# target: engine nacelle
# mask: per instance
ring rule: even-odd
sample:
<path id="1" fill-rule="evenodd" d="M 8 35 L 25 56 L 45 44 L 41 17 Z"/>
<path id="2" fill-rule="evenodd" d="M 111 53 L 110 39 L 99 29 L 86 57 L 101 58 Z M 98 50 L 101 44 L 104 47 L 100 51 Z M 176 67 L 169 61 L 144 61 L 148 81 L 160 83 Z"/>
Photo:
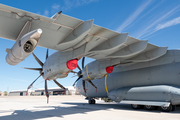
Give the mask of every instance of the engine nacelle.
<path id="1" fill-rule="evenodd" d="M 102 78 L 109 73 L 112 73 L 114 68 L 113 66 L 112 66 L 107 62 L 94 61 L 86 65 L 82 72 L 83 76 L 83 78 L 81 79 L 85 80 L 89 79 L 90 80 L 96 79 L 100 79 Z"/>
<path id="2" fill-rule="evenodd" d="M 44 73 L 43 78 L 45 79 L 54 80 L 54 79 L 67 77 L 69 73 L 70 72 L 75 69 L 78 65 L 78 59 L 75 59 L 77 58 L 73 56 L 73 51 L 65 52 L 60 52 L 58 51 L 49 56 L 47 60 L 45 62 L 43 66 L 43 71 Z"/>
<path id="3" fill-rule="evenodd" d="M 59 73 L 54 77 L 51 79 L 63 78 L 68 76 L 69 72 L 77 68 L 78 64 L 78 60 L 76 59 L 74 59 L 67 61 L 65 66 L 65 61 L 64 64 L 59 65 L 61 66 L 59 69 Z"/>
<path id="4" fill-rule="evenodd" d="M 40 37 L 42 33 L 42 30 L 41 29 L 37 29 L 37 30 L 32 31 L 24 35 L 24 36 L 17 40 L 13 47 L 10 49 L 6 49 L 7 54 L 8 53 L 6 57 L 6 62 L 11 65 L 16 65 L 22 61 L 32 53 L 36 47 L 39 41 Z"/>

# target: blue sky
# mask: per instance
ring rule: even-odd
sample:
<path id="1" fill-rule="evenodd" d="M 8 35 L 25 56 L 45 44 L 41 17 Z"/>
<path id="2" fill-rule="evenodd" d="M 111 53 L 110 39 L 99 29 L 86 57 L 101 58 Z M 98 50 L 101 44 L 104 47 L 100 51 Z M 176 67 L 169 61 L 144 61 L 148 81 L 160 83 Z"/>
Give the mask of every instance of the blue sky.
<path id="1" fill-rule="evenodd" d="M 50 17 L 57 12 L 62 10 L 64 14 L 80 19 L 85 20 L 94 19 L 94 24 L 113 30 L 119 32 L 128 32 L 130 36 L 143 40 L 149 40 L 150 43 L 160 46 L 167 46 L 171 49 L 179 49 L 180 47 L 180 0 L 51 0 L 53 1 L 35 0 L 24 1 L 20 0 L 1 0 L 1 4 L 3 4 L 38 14 Z M 5 50 L 12 47 L 15 42 L 13 41 L 0 38 L 1 43 L 0 48 L 0 53 L 1 57 L 0 62 L 1 69 L 0 72 L 0 91 L 13 90 L 19 90 L 26 89 L 29 85 L 39 74 L 39 73 L 35 71 L 25 70 L 20 67 L 40 67 L 34 59 L 32 55 L 28 57 L 22 62 L 15 66 L 11 66 L 7 64 L 5 60 L 6 54 Z M 68 78 L 59 79 L 57 80 L 65 86 L 71 86 L 77 78 L 73 74 L 69 74 Z M 45 60 L 46 48 L 37 47 L 34 52 L 44 63 Z M 40 88 L 44 88 L 44 81 L 41 77 L 34 85 L 33 89 Z M 57 87 L 53 82 L 49 81 L 48 83 L 48 87 Z M 86 59 L 86 64 L 92 60 L 90 59 Z M 50 54 L 56 51 L 50 50 Z M 81 64 L 81 61 L 78 62 Z"/>

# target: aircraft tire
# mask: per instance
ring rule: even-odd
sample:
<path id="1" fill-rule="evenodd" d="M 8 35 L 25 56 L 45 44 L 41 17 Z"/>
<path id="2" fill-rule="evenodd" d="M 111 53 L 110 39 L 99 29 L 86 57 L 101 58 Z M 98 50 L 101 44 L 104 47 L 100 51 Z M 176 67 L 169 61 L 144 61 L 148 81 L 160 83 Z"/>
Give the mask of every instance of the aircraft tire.
<path id="1" fill-rule="evenodd" d="M 169 112 L 173 110 L 172 107 L 171 103 L 169 106 L 169 107 L 160 106 L 161 110 L 164 112 Z"/>
<path id="2" fill-rule="evenodd" d="M 143 108 L 143 105 L 141 105 L 131 104 L 131 107 L 134 109 L 139 109 Z"/>
<path id="3" fill-rule="evenodd" d="M 93 98 L 92 100 L 92 104 L 95 104 L 96 102 Z"/>
<path id="4" fill-rule="evenodd" d="M 154 106 L 154 110 L 157 110 L 159 107 L 158 106 Z"/>
<path id="5" fill-rule="evenodd" d="M 88 103 L 91 104 L 92 104 L 92 100 L 88 100 Z"/>
<path id="6" fill-rule="evenodd" d="M 175 105 L 172 105 L 172 110 L 170 111 L 175 111 L 176 107 Z"/>
<path id="7" fill-rule="evenodd" d="M 155 106 L 147 105 L 144 106 L 146 110 L 154 110 L 155 108 Z"/>
<path id="8" fill-rule="evenodd" d="M 89 102 L 89 104 L 95 104 L 97 102 L 93 99 L 91 99 L 87 102 Z"/>

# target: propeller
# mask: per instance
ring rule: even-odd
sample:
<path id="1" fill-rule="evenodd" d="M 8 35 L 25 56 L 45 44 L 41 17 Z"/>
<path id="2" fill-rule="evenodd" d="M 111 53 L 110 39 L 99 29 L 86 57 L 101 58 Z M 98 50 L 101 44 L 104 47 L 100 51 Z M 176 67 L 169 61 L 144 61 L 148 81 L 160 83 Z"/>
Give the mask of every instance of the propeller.
<path id="1" fill-rule="evenodd" d="M 84 69 L 84 65 L 85 57 L 83 57 L 82 60 L 82 69 L 78 66 L 78 69 L 81 70 L 77 73 L 78 77 L 76 81 L 74 82 L 73 86 L 75 86 L 76 82 L 78 82 L 83 76 L 82 71 Z M 96 93 L 97 91 L 97 87 L 93 84 L 91 80 L 82 80 L 83 87 L 85 94 L 86 97 L 86 92 L 85 81 L 88 81 L 92 86 L 96 88 Z"/>
<path id="2" fill-rule="evenodd" d="M 78 66 L 80 65 L 77 66 L 79 70 L 78 74 L 77 72 L 78 78 L 74 83 L 73 86 L 75 86 L 76 82 L 81 78 L 83 77 L 82 72 L 83 67 L 84 69 L 84 63 L 85 57 L 83 57 L 82 62 L 82 69 Z"/>
<path id="3" fill-rule="evenodd" d="M 82 68 L 83 70 L 84 66 L 85 57 L 83 57 L 82 62 Z"/>
<path id="4" fill-rule="evenodd" d="M 42 74 L 36 78 L 28 87 L 27 90 L 26 95 L 28 95 L 28 91 L 38 79 L 38 78 L 42 76 Z"/>
<path id="5" fill-rule="evenodd" d="M 81 69 L 78 64 L 77 68 L 81 71 Z"/>
<path id="6" fill-rule="evenodd" d="M 66 89 L 66 88 L 55 80 L 52 80 L 61 88 Z"/>
<path id="7" fill-rule="evenodd" d="M 45 80 L 45 91 L 47 99 L 47 104 L 49 101 L 49 96 L 47 84 L 47 80 Z"/>
<path id="8" fill-rule="evenodd" d="M 44 75 L 43 68 L 44 63 L 41 62 L 33 52 L 32 54 L 35 59 L 39 64 L 42 68 L 30 68 L 22 67 L 22 68 L 31 70 L 35 70 L 40 72 L 40 75 L 28 86 L 26 94 L 27 96 L 28 92 L 28 91 L 39 78 Z M 49 101 L 49 94 L 47 84 L 47 80 L 45 80 L 45 91 L 47 99 L 47 104 Z M 60 88 L 64 89 L 66 88 L 55 80 L 53 80 Z M 48 50 L 47 48 L 46 55 L 46 61 L 48 58 Z M 76 73 L 78 72 L 70 71 Z"/>
<path id="9" fill-rule="evenodd" d="M 22 67 L 22 68 L 31 70 L 35 70 L 40 72 L 40 76 L 39 76 L 28 86 L 27 90 L 26 95 L 28 95 L 28 91 L 38 79 L 40 77 L 44 74 L 43 71 L 43 69 L 41 68 L 30 68 Z M 44 64 L 40 61 L 34 53 L 32 53 L 32 54 L 35 59 L 39 64 L 42 68 Z M 47 50 L 48 52 L 48 49 Z"/>
<path id="10" fill-rule="evenodd" d="M 44 64 L 38 59 L 34 53 L 32 53 L 32 54 L 35 59 L 39 64 L 42 68 Z M 46 50 L 48 51 L 48 49 Z M 48 53 L 49 52 L 47 52 L 47 53 Z M 46 56 L 47 56 L 47 55 L 46 54 Z"/>
<path id="11" fill-rule="evenodd" d="M 31 68 L 21 67 L 24 69 L 34 70 L 38 71 L 42 71 L 42 68 Z"/>

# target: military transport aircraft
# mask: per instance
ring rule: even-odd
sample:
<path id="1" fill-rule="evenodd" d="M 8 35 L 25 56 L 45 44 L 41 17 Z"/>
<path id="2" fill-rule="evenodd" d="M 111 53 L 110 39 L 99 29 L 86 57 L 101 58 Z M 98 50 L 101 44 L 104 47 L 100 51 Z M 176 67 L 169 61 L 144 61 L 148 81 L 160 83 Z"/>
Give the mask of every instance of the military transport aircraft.
<path id="1" fill-rule="evenodd" d="M 40 76 L 27 88 L 30 89 L 35 81 L 41 76 L 45 79 L 45 88 L 47 99 L 49 96 L 47 85 L 47 80 L 52 80 L 59 86 L 65 89 L 61 84 L 56 81 L 57 78 L 64 78 L 70 73 L 77 73 L 78 77 L 74 84 L 76 84 L 76 89 L 89 100 L 89 104 L 95 104 L 95 99 L 107 97 L 116 102 L 131 104 L 134 109 L 139 109 L 144 107 L 149 110 L 155 109 L 158 107 L 167 112 L 175 110 L 175 106 L 180 104 L 180 50 L 167 50 L 167 47 L 159 47 L 150 43 L 146 40 L 144 41 L 128 36 L 128 33 L 118 33 L 102 27 L 93 24 L 93 20 L 89 20 L 85 21 L 62 14 L 61 11 L 50 18 L 0 4 L 0 37 L 16 41 L 11 49 L 6 49 L 7 54 L 6 59 L 7 63 L 11 65 L 15 65 L 19 63 L 32 53 L 34 57 L 41 67 L 39 68 L 24 68 L 26 69 L 35 70 L 40 72 Z M 46 60 L 43 64 L 33 52 L 37 45 L 39 46 L 58 51 L 48 57 L 48 49 L 46 55 Z M 90 63 L 85 66 L 84 63 L 85 57 L 96 59 L 96 60 Z M 82 57 L 82 68 L 78 66 L 78 62 Z M 79 72 L 72 71 L 77 67 L 78 67 Z"/>

